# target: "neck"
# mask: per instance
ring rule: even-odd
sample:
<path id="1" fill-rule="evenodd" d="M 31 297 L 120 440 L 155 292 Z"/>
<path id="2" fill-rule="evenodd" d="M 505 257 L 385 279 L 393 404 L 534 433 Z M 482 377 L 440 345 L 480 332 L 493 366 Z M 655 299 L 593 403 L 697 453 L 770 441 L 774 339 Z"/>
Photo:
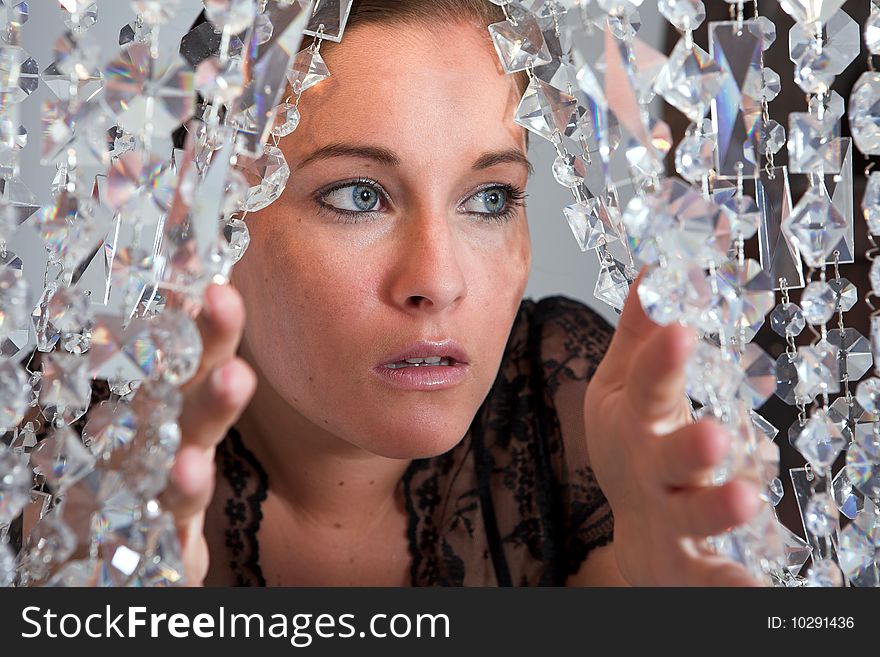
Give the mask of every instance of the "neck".
<path id="1" fill-rule="evenodd" d="M 384 457 L 371 453 L 317 426 L 287 403 L 268 382 L 241 345 L 241 354 L 256 371 L 258 382 L 254 397 L 236 424 L 244 442 L 266 471 L 272 493 L 278 496 L 294 518 L 313 529 L 346 530 L 356 534 L 365 533 L 375 527 L 394 510 L 402 477 L 411 461 Z"/>

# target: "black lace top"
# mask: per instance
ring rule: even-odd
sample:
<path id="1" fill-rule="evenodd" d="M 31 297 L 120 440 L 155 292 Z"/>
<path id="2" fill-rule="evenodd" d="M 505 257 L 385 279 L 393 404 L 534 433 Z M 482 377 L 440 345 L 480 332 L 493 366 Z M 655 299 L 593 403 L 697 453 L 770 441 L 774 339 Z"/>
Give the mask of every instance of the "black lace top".
<path id="1" fill-rule="evenodd" d="M 524 299 L 515 319 L 495 383 L 478 411 L 468 432 L 454 448 L 438 456 L 413 460 L 403 477 L 413 586 L 515 586 L 564 585 L 567 576 L 577 571 L 591 549 L 612 541 L 613 513 L 589 467 L 584 436 L 583 399 L 587 384 L 604 353 L 613 330 L 598 314 L 579 302 L 559 295 L 535 301 Z M 217 488 L 206 518 L 206 535 L 210 548 L 211 566 L 206 586 L 266 586 L 260 566 L 257 535 L 262 517 L 261 505 L 270 484 L 265 472 L 233 428 L 217 450 Z"/>

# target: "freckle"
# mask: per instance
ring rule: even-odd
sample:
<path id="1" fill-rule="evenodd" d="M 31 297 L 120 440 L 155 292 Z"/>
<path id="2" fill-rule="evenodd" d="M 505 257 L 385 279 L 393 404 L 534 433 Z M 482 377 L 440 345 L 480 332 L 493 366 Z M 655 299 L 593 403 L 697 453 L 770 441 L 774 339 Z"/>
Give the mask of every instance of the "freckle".
<path id="1" fill-rule="evenodd" d="M 344 481 L 340 481 L 338 484 L 339 486 L 343 486 L 344 485 Z"/>
<path id="2" fill-rule="evenodd" d="M 369 485 L 373 485 L 374 484 L 374 480 L 370 480 L 372 481 L 369 481 Z"/>
<path id="3" fill-rule="evenodd" d="M 326 424 L 329 424 L 329 421 L 325 419 L 322 421 Z"/>
<path id="4" fill-rule="evenodd" d="M 310 376 L 309 378 L 309 382 L 312 382 L 313 381 L 313 377 Z"/>
<path id="5" fill-rule="evenodd" d="M 340 528 L 343 526 L 339 523 L 334 523 L 334 527 L 336 528 Z"/>
<path id="6" fill-rule="evenodd" d="M 349 562 L 350 563 L 354 563 L 355 560 L 354 557 L 350 557 Z"/>

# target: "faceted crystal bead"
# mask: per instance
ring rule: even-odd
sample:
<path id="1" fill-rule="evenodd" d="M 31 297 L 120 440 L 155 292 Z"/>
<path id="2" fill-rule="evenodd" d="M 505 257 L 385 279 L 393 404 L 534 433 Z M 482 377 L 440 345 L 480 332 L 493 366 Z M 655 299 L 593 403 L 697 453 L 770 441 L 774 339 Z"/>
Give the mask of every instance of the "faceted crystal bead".
<path id="1" fill-rule="evenodd" d="M 816 46 L 816 24 L 796 23 L 790 31 L 790 58 L 795 65 L 795 82 L 807 93 L 823 93 L 827 91 L 835 76 L 840 75 L 859 53 L 861 36 L 858 24 L 842 10 L 837 10 L 822 26 L 824 32 L 820 47 Z"/>
<path id="2" fill-rule="evenodd" d="M 564 210 L 565 216 L 581 250 L 585 251 L 596 248 L 601 245 L 620 240 L 605 207 L 599 198 L 594 197 L 588 199 L 583 203 L 577 203 L 567 206 Z"/>
<path id="3" fill-rule="evenodd" d="M 131 360 L 136 363 L 146 377 L 153 380 L 159 380 L 176 385 L 182 385 L 195 374 L 202 352 L 202 341 L 194 322 L 185 312 L 175 309 L 166 309 L 156 317 L 132 321 L 129 332 L 131 336 L 126 341 L 124 349 Z"/>
<path id="4" fill-rule="evenodd" d="M 95 456 L 100 456 L 104 453 L 126 445 L 132 442 L 137 432 L 137 418 L 127 405 L 104 402 L 91 410 L 87 424 L 83 427 L 83 440 Z"/>
<path id="5" fill-rule="evenodd" d="M 17 103 L 22 101 L 30 95 L 37 89 L 39 82 L 39 68 L 37 62 L 22 48 L 18 46 L 0 44 L 0 92 L 12 103 Z"/>
<path id="6" fill-rule="evenodd" d="M 781 90 L 782 86 L 780 74 L 769 68 L 760 69 L 760 74 L 748 76 L 743 87 L 742 93 L 755 100 L 771 102 L 777 97 Z"/>
<path id="7" fill-rule="evenodd" d="M 839 520 L 838 510 L 831 496 L 826 493 L 817 493 L 812 496 L 805 510 L 805 521 L 809 531 L 818 536 L 828 536 L 834 532 L 837 528 Z"/>
<path id="8" fill-rule="evenodd" d="M 880 455 L 876 449 L 872 449 L 872 445 L 862 441 L 855 441 L 849 447 L 846 457 L 846 471 L 849 482 L 860 492 L 865 496 L 876 499 L 880 492 Z"/>
<path id="9" fill-rule="evenodd" d="M 814 587 L 831 588 L 841 587 L 844 585 L 842 572 L 833 559 L 817 559 L 808 572 L 806 586 Z"/>
<path id="10" fill-rule="evenodd" d="M 693 183 L 698 183 L 708 176 L 714 165 L 714 149 L 715 145 L 712 139 L 698 134 L 692 134 L 683 138 L 676 150 L 676 157 L 675 161 L 676 171 L 684 178 Z"/>
<path id="11" fill-rule="evenodd" d="M 726 315 L 730 318 L 728 328 L 732 337 L 747 342 L 751 340 L 763 324 L 766 315 L 773 307 L 775 299 L 772 281 L 757 261 L 748 259 L 741 265 L 736 261 L 725 262 L 716 271 L 717 287 L 726 309 Z"/>
<path id="12" fill-rule="evenodd" d="M 778 478 L 774 478 L 768 486 L 768 492 L 769 500 L 774 507 L 778 506 L 779 502 L 784 498 L 784 489 L 781 480 Z"/>
<path id="13" fill-rule="evenodd" d="M 828 322 L 834 314 L 836 298 L 833 291 L 828 283 L 823 281 L 813 281 L 808 284 L 804 290 L 801 300 L 801 304 L 803 309 L 803 315 L 806 322 L 812 325 L 820 325 Z"/>
<path id="14" fill-rule="evenodd" d="M 320 52 L 311 48 L 306 48 L 298 53 L 291 64 L 291 68 L 287 71 L 287 77 L 294 95 L 301 93 L 329 77 L 330 73 Z"/>
<path id="15" fill-rule="evenodd" d="M 739 367 L 743 373 L 743 379 L 737 396 L 753 408 L 757 408 L 764 404 L 775 391 L 776 385 L 776 377 L 775 362 L 763 349 L 752 343 L 747 346 L 739 361 Z"/>
<path id="16" fill-rule="evenodd" d="M 775 154 L 781 150 L 782 146 L 786 144 L 785 128 L 773 119 L 759 122 L 759 129 L 756 136 L 758 152 L 763 155 Z"/>
<path id="17" fill-rule="evenodd" d="M 880 234 L 880 171 L 873 171 L 868 177 L 862 204 L 863 214 L 867 224 L 868 232 L 875 236 Z"/>
<path id="18" fill-rule="evenodd" d="M 0 430 L 7 430 L 13 428 L 19 424 L 29 407 L 30 389 L 28 377 L 22 367 L 15 362 L 4 359 L 0 361 L 0 407 Z"/>
<path id="19" fill-rule="evenodd" d="M 531 82 L 525 92 L 516 111 L 514 121 L 536 134 L 548 140 L 552 140 L 557 132 L 567 137 L 575 138 L 579 130 L 583 130 L 584 124 L 579 121 L 579 111 L 578 100 L 573 96 L 562 91 L 540 79 L 535 77 Z"/>
<path id="20" fill-rule="evenodd" d="M 761 220 L 761 214 L 756 203 L 752 197 L 739 194 L 735 183 L 717 179 L 711 198 L 718 204 L 728 209 L 728 214 L 731 224 L 731 231 L 734 236 L 741 235 L 744 240 L 752 238 L 758 230 Z"/>
<path id="21" fill-rule="evenodd" d="M 744 373 L 733 361 L 725 357 L 722 351 L 708 342 L 701 341 L 691 354 L 686 366 L 687 390 L 689 396 L 703 404 L 711 404 L 721 401 L 731 400 L 735 398 L 744 378 Z"/>
<path id="22" fill-rule="evenodd" d="M 880 413 L 880 379 L 874 377 L 870 377 L 860 382 L 857 387 L 856 396 L 857 401 L 864 409 L 870 413 L 876 414 Z"/>
<path id="23" fill-rule="evenodd" d="M 865 507 L 851 523 L 841 532 L 838 552 L 840 565 L 843 572 L 853 585 L 863 587 L 880 587 L 880 514 L 876 513 L 873 504 L 866 502 Z"/>
<path id="24" fill-rule="evenodd" d="M 73 32 L 77 34 L 81 34 L 93 26 L 98 21 L 98 7 L 96 2 L 89 3 L 80 1 L 64 0 L 62 4 L 74 5 L 76 9 L 70 10 L 70 14 L 64 19 L 64 24 Z"/>
<path id="25" fill-rule="evenodd" d="M 870 53 L 875 55 L 880 53 L 880 4 L 876 0 L 872 0 L 870 16 L 864 26 L 863 31 L 866 46 Z"/>
<path id="26" fill-rule="evenodd" d="M 800 347 L 795 354 L 782 353 L 776 362 L 777 384 L 776 393 L 778 397 L 790 405 L 810 403 L 821 392 L 831 393 L 839 388 L 839 373 L 836 348 L 826 343 L 810 347 Z"/>
<path id="27" fill-rule="evenodd" d="M 131 0 L 131 5 L 133 10 L 142 17 L 144 21 L 150 24 L 162 24 L 166 23 L 176 14 L 180 0 Z"/>
<path id="28" fill-rule="evenodd" d="M 643 308 L 646 313 L 655 323 L 663 325 L 682 319 L 684 312 L 684 301 L 686 293 L 686 278 L 679 269 L 672 267 L 655 267 L 641 280 L 637 291 Z"/>
<path id="29" fill-rule="evenodd" d="M 839 173 L 842 156 L 843 143 L 839 136 L 840 130 L 839 121 L 828 113 L 820 120 L 811 114 L 794 112 L 789 115 L 789 138 L 788 142 L 789 166 L 792 173 L 814 173 L 835 174 Z"/>
<path id="30" fill-rule="evenodd" d="M 554 177 L 559 184 L 565 187 L 574 188 L 583 183 L 587 173 L 585 162 L 579 157 L 569 154 L 557 157 L 553 165 L 553 173 Z"/>
<path id="31" fill-rule="evenodd" d="M 115 60 L 111 61 L 105 70 L 105 82 L 103 100 L 109 110 L 126 131 L 138 134 L 148 126 L 152 126 L 157 134 L 169 134 L 185 121 L 192 116 L 195 106 L 194 72 L 182 58 L 175 53 L 156 60 L 151 57 L 149 43 L 132 43 L 123 49 Z"/>
<path id="32" fill-rule="evenodd" d="M 832 480 L 832 493 L 839 511 L 849 519 L 854 519 L 864 506 L 864 497 L 862 493 L 854 487 L 847 474 L 849 468 L 843 467 L 838 472 Z"/>
<path id="33" fill-rule="evenodd" d="M 70 528 L 60 517 L 60 513 L 54 512 L 44 516 L 33 528 L 28 536 L 24 564 L 29 577 L 34 580 L 42 580 L 48 575 L 52 566 L 62 563 L 70 557 L 76 548 L 76 536 Z"/>
<path id="34" fill-rule="evenodd" d="M 152 29 L 149 23 L 139 21 L 135 20 L 123 26 L 120 30 L 118 42 L 121 47 L 132 43 L 142 43 L 149 42 L 152 37 Z"/>
<path id="35" fill-rule="evenodd" d="M 229 104 L 241 95 L 244 85 L 244 73 L 238 62 L 233 59 L 228 60 L 225 66 L 221 66 L 218 58 L 212 56 L 201 62 L 196 69 L 194 81 L 196 90 L 208 100 L 214 100 L 224 104 Z"/>
<path id="36" fill-rule="evenodd" d="M 44 476 L 49 484 L 57 491 L 62 492 L 68 489 L 91 471 L 95 463 L 94 457 L 83 444 L 79 436 L 68 427 L 61 427 L 38 444 L 31 453 L 30 462 L 36 473 Z"/>
<path id="37" fill-rule="evenodd" d="M 852 309 L 858 300 L 858 291 L 855 285 L 845 278 L 833 279 L 827 282 L 834 292 L 836 300 L 835 305 L 835 312 L 839 311 L 846 312 Z"/>
<path id="38" fill-rule="evenodd" d="M 849 381 L 857 381 L 872 367 L 873 359 L 870 342 L 857 330 L 853 328 L 839 329 L 828 330 L 827 341 L 839 350 L 838 357 L 840 361 L 840 374 L 842 378 L 845 374 Z"/>
<path id="39" fill-rule="evenodd" d="M 816 21 L 823 23 L 829 19 L 844 3 L 845 0 L 780 0 L 779 4 L 785 12 L 789 14 L 794 20 L 803 23 L 812 23 Z"/>
<path id="40" fill-rule="evenodd" d="M 818 408 L 807 421 L 795 441 L 795 446 L 819 474 L 824 475 L 846 445 L 838 427 L 828 419 L 824 410 Z"/>
<path id="41" fill-rule="evenodd" d="M 854 86 L 850 100 L 850 123 L 853 140 L 861 152 L 866 155 L 880 155 L 880 73 L 868 71 L 863 73 Z"/>
<path id="42" fill-rule="evenodd" d="M 19 454 L 3 445 L 0 448 L 0 525 L 4 525 L 13 521 L 30 500 L 30 491 L 33 483 L 31 474 L 27 462 L 27 456 Z"/>
<path id="43" fill-rule="evenodd" d="M 786 235 L 795 243 L 804 259 L 811 267 L 822 267 L 846 233 L 848 226 L 846 219 L 832 202 L 824 185 L 820 184 L 809 188 L 784 223 L 782 228 Z"/>
<path id="44" fill-rule="evenodd" d="M 256 3 L 252 0 L 203 0 L 205 8 L 205 13 L 209 21 L 219 29 L 228 28 L 230 33 L 238 34 L 244 31 L 252 24 L 257 12 Z"/>
<path id="45" fill-rule="evenodd" d="M 765 418 L 753 410 L 749 410 L 749 414 L 754 428 L 769 441 L 773 441 L 778 433 L 778 429 Z"/>
<path id="46" fill-rule="evenodd" d="M 527 69 L 531 66 L 537 66 L 550 63 L 552 59 L 540 27 L 534 15 L 520 6 L 513 4 L 508 6 L 511 19 L 492 24 L 488 28 L 497 53 L 506 72 L 511 73 Z"/>
<path id="47" fill-rule="evenodd" d="M 676 178 L 669 177 L 662 180 L 660 188 L 646 197 L 635 196 L 627 205 L 623 217 L 635 254 L 644 260 L 655 261 L 654 249 L 660 247 L 671 260 L 700 261 L 712 260 L 718 263 L 724 262 L 731 242 L 729 210 L 705 199 L 696 189 Z"/>
<path id="48" fill-rule="evenodd" d="M 282 103 L 278 108 L 276 115 L 276 122 L 271 134 L 278 137 L 285 137 L 294 132 L 298 126 L 301 119 L 300 113 L 298 109 L 295 105 L 287 103 Z"/>
<path id="49" fill-rule="evenodd" d="M 225 240 L 224 251 L 231 260 L 231 264 L 238 262 L 248 248 L 250 241 L 249 231 L 246 223 L 239 219 L 231 219 L 225 223 L 223 234 Z"/>
<path id="50" fill-rule="evenodd" d="M 211 22 L 203 22 L 182 37 L 180 43 L 180 54 L 190 65 L 194 70 L 199 63 L 212 56 L 219 56 L 221 52 L 221 47 L 225 45 L 222 29 L 218 29 Z M 229 40 L 227 51 L 229 57 L 240 59 L 244 43 L 234 34 Z M 135 41 L 149 40 L 149 36 L 145 39 L 138 37 Z"/>
<path id="51" fill-rule="evenodd" d="M 806 324 L 804 316 L 801 309 L 797 304 L 791 303 L 784 303 L 778 305 L 771 314 L 770 318 L 772 330 L 779 335 L 784 338 L 797 336 L 802 332 Z"/>
<path id="52" fill-rule="evenodd" d="M 243 202 L 240 209 L 250 212 L 256 212 L 268 206 L 280 196 L 286 186 L 290 174 L 290 170 L 282 152 L 279 148 L 271 145 L 266 145 L 262 156 L 255 159 L 239 154 L 236 166 L 244 175 L 249 185 L 247 196 Z"/>
<path id="53" fill-rule="evenodd" d="M 694 43 L 689 46 L 686 38 L 682 38 L 674 48 L 667 63 L 660 72 L 654 86 L 655 90 L 669 103 L 684 113 L 695 124 L 705 115 L 711 101 L 715 98 L 726 79 L 726 75 L 710 55 Z"/>
<path id="54" fill-rule="evenodd" d="M 10 587 L 14 584 L 16 577 L 16 558 L 11 546 L 5 542 L 0 544 L 0 587 L 5 588 Z"/>
<path id="55" fill-rule="evenodd" d="M 29 10 L 28 3 L 24 0 L 17 2 L 14 0 L 0 0 L 0 32 L 6 34 L 13 30 L 18 29 L 27 22 L 29 15 Z"/>
<path id="56" fill-rule="evenodd" d="M 94 257 L 110 227 L 112 218 L 107 209 L 86 196 L 78 196 L 63 191 L 55 198 L 54 203 L 45 206 L 33 216 L 32 220 L 35 227 L 52 257 L 63 262 L 65 270 L 71 275 L 85 259 Z"/>
<path id="57" fill-rule="evenodd" d="M 629 291 L 631 282 L 637 277 L 638 273 L 635 269 L 623 263 L 608 255 L 602 264 L 594 291 L 594 296 L 621 312 Z"/>
<path id="58" fill-rule="evenodd" d="M 658 5 L 658 9 L 663 16 L 678 29 L 683 32 L 690 30 L 694 30 L 702 24 L 706 17 L 705 7 L 702 0 L 659 0 Z"/>

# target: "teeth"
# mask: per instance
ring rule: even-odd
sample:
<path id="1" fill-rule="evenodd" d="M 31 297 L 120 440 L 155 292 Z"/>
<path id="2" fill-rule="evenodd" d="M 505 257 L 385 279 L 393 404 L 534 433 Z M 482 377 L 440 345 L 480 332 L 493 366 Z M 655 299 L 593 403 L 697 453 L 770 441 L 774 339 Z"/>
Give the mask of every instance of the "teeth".
<path id="1" fill-rule="evenodd" d="M 441 357 L 428 357 L 426 358 L 407 358 L 405 362 L 412 364 L 420 364 L 424 363 L 429 364 L 433 364 L 435 365 L 441 363 Z"/>
<path id="2" fill-rule="evenodd" d="M 451 366 L 451 362 L 450 359 L 443 357 L 428 357 L 426 358 L 411 358 L 395 363 L 388 364 L 383 367 L 391 369 L 395 369 L 407 367 L 438 366 Z"/>

